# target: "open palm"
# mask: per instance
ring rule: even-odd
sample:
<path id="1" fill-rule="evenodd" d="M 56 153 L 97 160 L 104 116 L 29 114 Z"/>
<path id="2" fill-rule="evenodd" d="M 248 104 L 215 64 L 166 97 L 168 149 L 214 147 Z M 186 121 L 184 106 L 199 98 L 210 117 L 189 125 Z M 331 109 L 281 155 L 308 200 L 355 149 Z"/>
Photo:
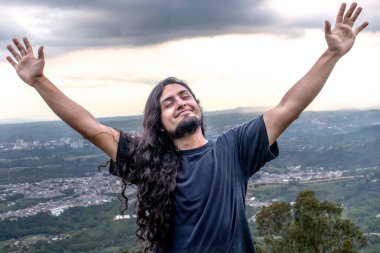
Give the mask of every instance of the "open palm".
<path id="1" fill-rule="evenodd" d="M 22 80 L 33 87 L 35 82 L 38 78 L 43 76 L 43 70 L 45 62 L 44 58 L 43 47 L 40 47 L 38 51 L 38 58 L 34 57 L 33 50 L 27 38 L 23 39 L 25 47 L 20 43 L 18 39 L 14 38 L 13 41 L 19 51 L 18 53 L 11 45 L 7 47 L 11 54 L 13 55 L 14 59 L 8 55 L 7 59 L 10 63 L 16 70 L 17 73 Z"/>
<path id="2" fill-rule="evenodd" d="M 357 8 L 357 4 L 353 3 L 345 14 L 346 5 L 344 2 L 341 6 L 337 16 L 336 21 L 335 27 L 331 30 L 331 25 L 329 21 L 326 21 L 325 28 L 325 35 L 326 41 L 328 45 L 328 49 L 341 55 L 346 54 L 352 47 L 355 41 L 356 35 L 361 31 L 367 26 L 368 26 L 368 22 L 365 22 L 358 27 L 354 31 L 352 28 L 356 20 L 362 11 L 361 7 Z"/>

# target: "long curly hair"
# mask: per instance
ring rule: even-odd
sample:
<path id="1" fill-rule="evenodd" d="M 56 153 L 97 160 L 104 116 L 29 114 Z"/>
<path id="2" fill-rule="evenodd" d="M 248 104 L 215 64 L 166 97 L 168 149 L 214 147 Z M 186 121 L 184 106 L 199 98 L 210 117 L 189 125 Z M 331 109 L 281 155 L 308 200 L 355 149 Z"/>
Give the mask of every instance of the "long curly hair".
<path id="1" fill-rule="evenodd" d="M 122 169 L 121 174 L 123 181 L 123 186 L 121 196 L 124 198 L 125 206 L 124 212 L 128 207 L 128 199 L 125 193 L 127 186 L 131 184 L 137 184 L 137 200 L 135 205 L 137 217 L 137 223 L 138 227 L 136 234 L 139 240 L 146 244 L 143 252 L 148 252 L 154 249 L 160 249 L 167 243 L 170 229 L 170 223 L 173 210 L 173 197 L 176 186 L 176 175 L 181 166 L 181 158 L 177 149 L 172 140 L 164 129 L 161 119 L 161 111 L 160 100 L 163 90 L 166 85 L 175 83 L 184 86 L 192 95 L 199 105 L 201 103 L 196 98 L 189 86 L 183 81 L 173 77 L 169 77 L 158 83 L 151 92 L 145 105 L 143 125 L 143 132 L 141 138 L 137 138 L 133 135 L 127 135 L 128 145 L 129 146 L 126 161 L 127 166 Z M 202 112 L 201 127 L 202 133 L 204 134 L 203 114 Z"/>

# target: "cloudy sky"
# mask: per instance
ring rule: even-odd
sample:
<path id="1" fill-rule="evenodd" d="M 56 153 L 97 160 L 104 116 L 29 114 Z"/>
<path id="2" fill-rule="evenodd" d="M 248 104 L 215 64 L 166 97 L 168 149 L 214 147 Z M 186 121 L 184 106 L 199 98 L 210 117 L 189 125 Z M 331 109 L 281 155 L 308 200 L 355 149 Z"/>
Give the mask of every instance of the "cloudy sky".
<path id="1" fill-rule="evenodd" d="M 188 82 L 194 90 L 206 111 L 249 106 L 274 106 L 294 83 L 305 74 L 326 48 L 323 31 L 324 19 L 334 23 L 341 1 L 333 0 L 304 1 L 298 0 L 107 0 L 0 0 L 0 72 L 1 76 L 0 119 L 57 119 L 35 91 L 19 80 L 13 68 L 5 59 L 8 54 L 6 47 L 13 37 L 27 36 L 35 48 L 44 44 L 46 57 L 45 75 L 70 97 L 85 107 L 97 117 L 142 114 L 144 105 L 150 91 L 157 82 L 169 76 L 175 76 Z M 352 51 L 340 60 L 323 91 L 308 109 L 317 110 L 329 110 L 347 108 L 380 108 L 380 77 L 377 73 L 380 63 L 380 0 L 357 1 L 364 9 L 356 25 L 368 20 L 371 24 L 359 35 Z"/>

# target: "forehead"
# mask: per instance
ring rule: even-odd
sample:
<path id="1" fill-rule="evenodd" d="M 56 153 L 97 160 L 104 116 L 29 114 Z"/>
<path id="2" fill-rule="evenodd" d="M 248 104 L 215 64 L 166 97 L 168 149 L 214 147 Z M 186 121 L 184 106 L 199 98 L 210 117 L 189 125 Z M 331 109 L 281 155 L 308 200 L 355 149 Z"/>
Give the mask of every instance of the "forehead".
<path id="1" fill-rule="evenodd" d="M 190 93 L 188 89 L 182 85 L 175 83 L 171 84 L 167 84 L 164 88 L 162 94 L 160 98 L 160 102 L 161 102 L 166 99 L 177 95 L 178 94 L 184 92 L 188 92 Z"/>

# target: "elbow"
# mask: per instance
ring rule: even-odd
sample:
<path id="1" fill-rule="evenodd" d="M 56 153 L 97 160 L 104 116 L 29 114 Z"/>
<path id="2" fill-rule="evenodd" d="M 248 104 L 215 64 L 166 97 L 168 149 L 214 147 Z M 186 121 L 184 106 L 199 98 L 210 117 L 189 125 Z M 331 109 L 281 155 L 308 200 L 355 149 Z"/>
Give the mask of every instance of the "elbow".
<path id="1" fill-rule="evenodd" d="M 282 109 L 280 109 L 282 115 L 286 115 L 285 117 L 287 120 L 289 124 L 299 118 L 303 110 L 298 106 L 294 104 L 288 103 L 284 103 L 282 102 L 277 106 Z"/>
<path id="2" fill-rule="evenodd" d="M 87 140 L 90 141 L 92 141 L 90 140 L 94 138 L 92 137 L 87 133 L 81 133 L 82 138 Z"/>
<path id="3" fill-rule="evenodd" d="M 104 133 L 107 133 L 105 132 L 100 132 L 92 133 L 88 132 L 84 132 L 80 134 L 82 135 L 81 136 L 85 139 L 93 143 L 96 138 L 100 135 Z"/>
<path id="4" fill-rule="evenodd" d="M 293 121 L 297 120 L 300 116 L 302 112 L 303 111 L 300 111 L 296 112 L 293 116 Z"/>

